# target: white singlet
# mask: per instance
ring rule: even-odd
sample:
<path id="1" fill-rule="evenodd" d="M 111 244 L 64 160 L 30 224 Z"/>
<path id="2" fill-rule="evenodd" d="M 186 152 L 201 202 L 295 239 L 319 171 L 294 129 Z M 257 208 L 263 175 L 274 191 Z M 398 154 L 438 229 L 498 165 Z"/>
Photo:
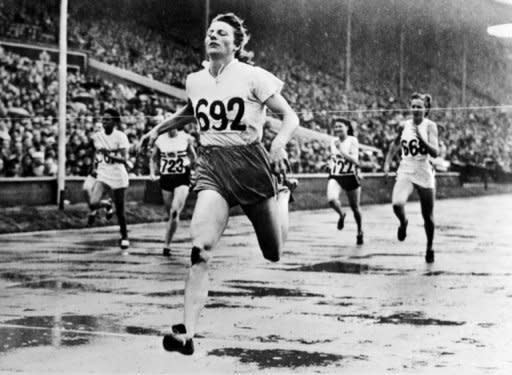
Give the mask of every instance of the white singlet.
<path id="1" fill-rule="evenodd" d="M 342 143 L 339 138 L 333 139 L 330 146 L 331 152 L 331 157 L 329 161 L 330 172 L 330 176 L 344 176 L 357 174 L 357 167 L 351 162 L 347 160 L 341 155 L 340 150 L 357 160 L 358 160 L 359 150 L 359 144 L 356 137 L 347 135 L 345 140 Z"/>
<path id="2" fill-rule="evenodd" d="M 116 162 L 99 152 L 95 152 L 97 164 L 97 180 L 103 182 L 113 189 L 126 188 L 129 184 L 129 177 L 124 164 Z M 108 135 L 102 130 L 94 134 L 93 137 L 94 146 L 96 150 L 102 149 L 106 149 L 110 151 L 116 151 L 129 148 L 129 142 L 127 136 L 122 132 L 116 129 L 109 135 Z"/>
<path id="3" fill-rule="evenodd" d="M 189 145 L 192 138 L 190 135 L 183 131 L 179 131 L 176 136 L 172 137 L 167 133 L 161 134 L 154 143 L 160 151 L 160 175 L 171 174 L 182 174 L 186 172 L 186 167 L 190 166 L 190 160 L 187 151 Z"/>
<path id="4" fill-rule="evenodd" d="M 207 65 L 205 69 L 191 74 L 187 77 L 186 88 L 187 96 L 191 101 L 199 128 L 201 145 L 206 146 L 212 145 L 221 146 L 247 145 L 261 140 L 266 116 L 265 101 L 273 95 L 280 92 L 284 83 L 266 70 L 239 61 L 235 59 L 220 71 L 217 77 L 213 77 L 210 73 Z"/>
<path id="5" fill-rule="evenodd" d="M 416 126 L 424 138 L 428 139 L 429 143 L 437 143 L 437 139 L 432 139 L 433 134 L 429 128 L 434 128 L 438 125 L 425 117 L 420 125 L 414 125 L 412 118 L 403 122 L 403 128 L 400 140 L 400 144 L 402 155 L 399 167 L 397 171 L 397 180 L 401 178 L 405 178 L 409 180 L 414 184 L 418 185 L 425 188 L 435 188 L 435 182 L 434 171 L 430 163 L 430 157 L 425 146 L 421 143 L 416 134 Z"/>

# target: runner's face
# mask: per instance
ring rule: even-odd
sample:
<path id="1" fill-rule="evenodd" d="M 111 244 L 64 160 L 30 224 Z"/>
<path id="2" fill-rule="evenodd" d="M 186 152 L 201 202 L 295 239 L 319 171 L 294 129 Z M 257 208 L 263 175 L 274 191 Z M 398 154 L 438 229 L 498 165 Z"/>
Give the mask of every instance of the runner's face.
<path id="1" fill-rule="evenodd" d="M 343 123 L 336 123 L 335 126 L 335 131 L 338 136 L 339 137 L 344 139 L 347 135 L 347 128 L 345 124 Z"/>
<path id="2" fill-rule="evenodd" d="M 411 110 L 414 118 L 417 119 L 423 119 L 425 114 L 425 105 L 423 100 L 421 99 L 413 99 L 411 102 Z"/>
<path id="3" fill-rule="evenodd" d="M 212 58 L 219 58 L 234 55 L 237 48 L 234 42 L 234 28 L 225 22 L 215 21 L 210 26 L 207 32 L 205 40 L 206 53 Z"/>
<path id="4" fill-rule="evenodd" d="M 113 118 L 109 115 L 105 114 L 103 120 L 103 126 L 105 130 L 105 132 L 110 134 L 113 131 L 114 127 L 114 122 Z"/>

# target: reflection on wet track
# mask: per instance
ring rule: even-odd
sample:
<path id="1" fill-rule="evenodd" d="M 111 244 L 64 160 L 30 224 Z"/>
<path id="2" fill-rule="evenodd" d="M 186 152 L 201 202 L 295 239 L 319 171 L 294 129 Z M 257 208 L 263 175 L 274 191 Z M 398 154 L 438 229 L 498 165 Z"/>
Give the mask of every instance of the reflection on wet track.
<path id="1" fill-rule="evenodd" d="M 214 255 L 210 273 L 211 283 L 209 298 L 198 327 L 197 352 L 192 359 L 162 351 L 160 337 L 171 325 L 182 321 L 184 277 L 190 260 L 188 222 L 180 228 L 170 258 L 159 255 L 164 223 L 130 226 L 132 246 L 128 255 L 122 255 L 117 246 L 116 228 L 107 228 L 0 236 L 0 372 L 17 373 L 59 372 L 124 373 L 334 373 L 378 373 L 454 371 L 461 373 L 512 373 L 512 358 L 509 353 L 512 345 L 512 257 L 510 252 L 512 236 L 508 226 L 512 219 L 512 195 L 437 202 L 436 263 L 427 266 L 422 259 L 425 241 L 418 203 L 408 203 L 410 223 L 407 240 L 401 244 L 395 239 L 396 221 L 389 206 L 364 206 L 365 246 L 355 246 L 355 224 L 348 218 L 343 232 L 336 231 L 336 216 L 329 210 L 291 213 L 289 238 L 280 264 L 266 262 L 262 257 L 250 224 L 245 217 L 233 217 Z"/>

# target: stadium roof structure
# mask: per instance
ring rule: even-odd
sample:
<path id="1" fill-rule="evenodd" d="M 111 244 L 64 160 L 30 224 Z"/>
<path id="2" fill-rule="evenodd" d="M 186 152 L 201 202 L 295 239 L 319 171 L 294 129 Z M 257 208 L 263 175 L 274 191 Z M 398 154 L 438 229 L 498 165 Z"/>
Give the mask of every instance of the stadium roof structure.
<path id="1" fill-rule="evenodd" d="M 512 0 L 493 0 L 499 3 L 505 4 L 508 5 L 512 5 Z"/>
<path id="2" fill-rule="evenodd" d="M 512 38 L 512 24 L 510 23 L 504 23 L 506 24 L 501 24 L 490 26 L 487 28 L 487 32 L 489 35 L 501 38 Z M 510 6 L 510 9 L 512 9 L 512 0 L 493 0 L 494 2 Z"/>
<path id="3" fill-rule="evenodd" d="M 512 23 L 508 23 L 506 24 L 505 24 L 490 26 L 487 29 L 487 33 L 490 35 L 501 38 L 512 38 Z"/>

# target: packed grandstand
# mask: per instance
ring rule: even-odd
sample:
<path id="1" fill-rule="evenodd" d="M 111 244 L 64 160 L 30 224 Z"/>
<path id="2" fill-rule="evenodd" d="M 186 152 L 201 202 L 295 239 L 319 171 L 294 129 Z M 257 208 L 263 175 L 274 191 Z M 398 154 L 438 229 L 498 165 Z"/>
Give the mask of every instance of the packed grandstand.
<path id="1" fill-rule="evenodd" d="M 387 149 L 395 137 L 398 125 L 408 114 L 406 110 L 408 95 L 415 90 L 432 93 L 436 109 L 430 114 L 440 126 L 441 157 L 435 164 L 438 170 L 448 170 L 451 165 L 473 165 L 508 171 L 512 168 L 512 138 L 511 117 L 501 105 L 508 99 L 503 92 L 507 69 L 500 57 L 480 47 L 485 42 L 494 43 L 492 47 L 506 49 L 485 37 L 474 38 L 476 59 L 484 59 L 490 67 L 485 71 L 473 66 L 473 74 L 468 76 L 468 90 L 466 102 L 460 103 L 460 84 L 446 60 L 455 65 L 459 58 L 451 45 L 442 46 L 442 34 L 449 31 L 449 25 L 430 39 L 422 39 L 419 47 L 409 49 L 405 59 L 409 62 L 402 98 L 396 92 L 396 75 L 382 70 L 375 72 L 364 49 L 354 54 L 352 87 L 347 90 L 341 67 L 327 60 L 324 65 L 304 53 L 295 53 L 269 37 L 258 49 L 255 62 L 271 71 L 285 82 L 284 95 L 300 116 L 301 126 L 330 135 L 333 118 L 343 117 L 352 123 L 360 143 L 371 147 L 361 149 L 362 171 L 381 172 Z M 57 64 L 45 48 L 56 48 L 58 43 L 58 1 L 0 1 L 0 177 L 51 176 L 57 174 L 58 96 Z M 69 47 L 103 63 L 182 89 L 187 74 L 200 68 L 202 59 L 200 41 L 177 34 L 175 27 L 170 33 L 141 20 L 123 18 L 107 8 L 100 15 L 84 13 L 79 3 L 71 1 L 68 28 Z M 101 75 L 79 64 L 68 69 L 67 112 L 66 176 L 86 176 L 92 167 L 91 134 L 101 126 L 100 112 L 109 107 L 117 108 L 123 117 L 122 129 L 127 135 L 131 146 L 128 167 L 131 175 L 148 175 L 147 156 L 138 156 L 135 147 L 142 134 L 177 109 L 184 102 L 143 86 Z M 325 171 L 328 158 L 328 143 L 312 138 L 296 137 L 286 146 L 294 173 L 316 173 Z M 426 68 L 415 63 L 421 47 L 430 51 L 440 49 L 446 59 L 441 65 L 431 61 Z M 273 133 L 268 127 L 262 142 L 269 145 Z M 385 47 L 373 45 L 377 55 L 383 55 Z M 432 32 L 426 22 L 422 35 Z M 396 66 L 389 66 L 388 72 L 396 72 Z M 383 58 L 382 64 L 388 64 L 390 58 Z M 366 38 L 357 35 L 357 28 L 353 39 Z M 187 131 L 196 132 L 192 124 Z M 486 75 L 493 75 L 493 79 L 486 80 Z M 27 47 L 15 49 L 13 45 Z"/>

